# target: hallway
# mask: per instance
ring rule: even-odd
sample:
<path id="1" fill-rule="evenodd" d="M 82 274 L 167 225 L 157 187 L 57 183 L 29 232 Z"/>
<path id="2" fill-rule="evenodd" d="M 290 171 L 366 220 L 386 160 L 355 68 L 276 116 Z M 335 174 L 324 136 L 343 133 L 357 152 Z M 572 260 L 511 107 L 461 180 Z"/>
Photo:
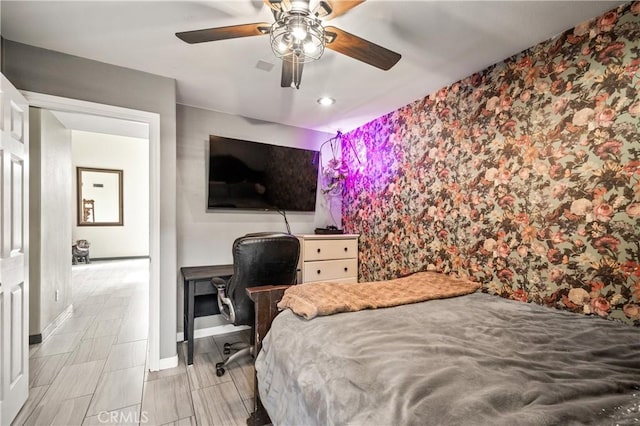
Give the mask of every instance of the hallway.
<path id="1" fill-rule="evenodd" d="M 139 259 L 81 264 L 73 267 L 73 313 L 41 344 L 30 346 L 29 398 L 13 424 L 40 425 L 148 424 L 211 425 L 245 424 L 253 402 L 253 366 L 247 359 L 242 365 L 232 365 L 222 378 L 215 375 L 215 363 L 222 359 L 222 346 L 224 342 L 241 339 L 248 340 L 248 332 L 196 339 L 194 364 L 186 368 L 184 361 L 185 344 L 178 345 L 179 367 L 150 374 L 147 370 L 148 301 L 148 259 Z"/>

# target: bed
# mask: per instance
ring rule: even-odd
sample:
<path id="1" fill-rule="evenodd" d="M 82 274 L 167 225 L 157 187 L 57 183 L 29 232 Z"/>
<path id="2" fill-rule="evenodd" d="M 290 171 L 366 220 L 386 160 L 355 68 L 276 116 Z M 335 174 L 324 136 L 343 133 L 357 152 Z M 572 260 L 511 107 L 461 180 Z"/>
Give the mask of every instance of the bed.
<path id="1" fill-rule="evenodd" d="M 264 406 L 274 425 L 515 425 L 640 424 L 640 329 L 623 324 L 504 299 L 481 293 L 385 308 L 333 314 L 306 320 L 287 309 L 275 317 L 256 360 L 257 406 Z M 278 296 L 274 293 L 269 296 L 272 307 Z"/>

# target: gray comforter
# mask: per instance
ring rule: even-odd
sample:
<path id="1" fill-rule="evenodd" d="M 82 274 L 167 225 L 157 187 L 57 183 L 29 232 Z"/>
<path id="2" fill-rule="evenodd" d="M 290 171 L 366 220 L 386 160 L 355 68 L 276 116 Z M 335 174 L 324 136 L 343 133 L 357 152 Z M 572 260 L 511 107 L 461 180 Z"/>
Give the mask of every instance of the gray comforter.
<path id="1" fill-rule="evenodd" d="M 255 362 L 261 399 L 275 425 L 549 425 L 588 424 L 640 424 L 640 329 L 612 322 L 477 293 L 472 295 L 383 309 L 338 314 L 306 321 L 287 310 L 277 316 Z"/>

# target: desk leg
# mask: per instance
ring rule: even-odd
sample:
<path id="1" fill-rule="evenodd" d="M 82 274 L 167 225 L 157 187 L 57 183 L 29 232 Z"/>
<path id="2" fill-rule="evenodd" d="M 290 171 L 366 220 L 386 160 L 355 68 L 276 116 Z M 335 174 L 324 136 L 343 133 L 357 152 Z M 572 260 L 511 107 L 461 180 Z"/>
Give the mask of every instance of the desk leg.
<path id="1" fill-rule="evenodd" d="M 187 330 L 187 335 L 188 339 L 187 346 L 188 351 L 187 358 L 187 364 L 189 365 L 193 364 L 194 338 L 194 298 L 195 300 L 194 289 L 195 285 L 194 281 L 190 281 L 187 286 L 188 290 L 188 294 L 187 295 L 188 299 L 188 303 Z"/>
<path id="2" fill-rule="evenodd" d="M 188 283 L 185 278 L 183 281 L 183 342 L 187 342 L 188 340 L 187 329 L 188 331 L 188 323 L 187 319 L 188 309 Z"/>

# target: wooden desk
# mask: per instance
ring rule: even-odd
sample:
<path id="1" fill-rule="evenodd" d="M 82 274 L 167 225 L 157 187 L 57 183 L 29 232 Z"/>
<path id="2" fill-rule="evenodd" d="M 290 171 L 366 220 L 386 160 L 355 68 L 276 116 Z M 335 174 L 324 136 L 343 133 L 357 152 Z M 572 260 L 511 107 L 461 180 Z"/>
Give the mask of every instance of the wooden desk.
<path id="1" fill-rule="evenodd" d="M 211 315 L 216 315 L 220 313 L 217 303 L 217 289 L 211 282 L 212 278 L 217 277 L 227 280 L 233 273 L 233 265 L 216 265 L 211 266 L 182 267 L 181 270 L 184 280 L 184 313 L 183 317 L 184 323 L 184 340 L 188 342 L 187 364 L 193 364 L 194 330 L 194 318 Z"/>

